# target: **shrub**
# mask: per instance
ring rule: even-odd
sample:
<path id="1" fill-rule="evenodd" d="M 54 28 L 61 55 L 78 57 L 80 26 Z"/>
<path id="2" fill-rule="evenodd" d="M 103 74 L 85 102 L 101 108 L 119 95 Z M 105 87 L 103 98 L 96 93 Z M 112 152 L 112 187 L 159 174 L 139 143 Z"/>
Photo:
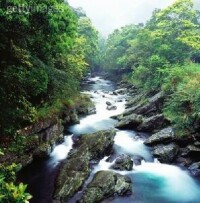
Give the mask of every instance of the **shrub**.
<path id="1" fill-rule="evenodd" d="M 192 134 L 198 131 L 200 126 L 200 69 L 200 65 L 189 64 L 191 65 L 186 65 L 182 67 L 177 66 L 170 70 L 168 70 L 168 77 L 166 77 L 163 87 L 164 90 L 169 92 L 170 89 L 171 93 L 165 105 L 164 111 L 164 115 L 173 123 L 179 134 L 185 135 Z"/>
<path id="2" fill-rule="evenodd" d="M 0 202 L 7 203 L 27 203 L 30 201 L 27 201 L 33 197 L 28 193 L 26 191 L 27 185 L 23 184 L 24 183 L 15 184 L 16 180 L 16 173 L 19 169 L 19 165 L 16 165 L 14 162 L 13 164 L 8 166 L 0 165 Z"/>

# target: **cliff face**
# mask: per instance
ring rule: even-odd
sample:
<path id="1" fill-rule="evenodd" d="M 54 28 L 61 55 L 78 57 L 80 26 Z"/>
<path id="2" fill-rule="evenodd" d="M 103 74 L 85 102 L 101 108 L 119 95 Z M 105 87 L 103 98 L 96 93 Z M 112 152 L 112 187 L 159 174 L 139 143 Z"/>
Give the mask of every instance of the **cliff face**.
<path id="1" fill-rule="evenodd" d="M 23 141 L 23 149 L 17 149 L 21 147 L 15 145 L 16 150 L 6 150 L 8 151 L 4 154 L 5 155 L 0 157 L 0 163 L 8 164 L 15 163 L 19 163 L 23 166 L 31 162 L 34 158 L 38 159 L 42 158 L 46 158 L 52 150 L 55 145 L 55 144 L 59 143 L 63 141 L 63 130 L 64 128 L 62 124 L 62 120 L 58 118 L 51 118 L 38 122 L 19 131 L 19 135 L 23 135 L 24 139 L 25 140 L 19 140 L 17 145 L 21 145 Z"/>
<path id="2" fill-rule="evenodd" d="M 55 146 L 63 142 L 64 138 L 63 134 L 64 126 L 71 125 L 79 122 L 79 115 L 95 113 L 95 109 L 93 104 L 91 101 L 89 96 L 85 95 L 80 95 L 80 99 L 75 103 L 73 107 L 64 107 L 63 110 L 56 115 L 49 117 L 42 119 L 35 123 L 25 128 L 18 131 L 18 134 L 21 135 L 23 139 L 18 141 L 18 142 L 14 144 L 13 150 L 5 150 L 7 151 L 4 155 L 0 157 L 0 163 L 8 164 L 15 163 L 19 163 L 23 166 L 29 163 L 34 159 L 46 159 L 52 151 Z"/>

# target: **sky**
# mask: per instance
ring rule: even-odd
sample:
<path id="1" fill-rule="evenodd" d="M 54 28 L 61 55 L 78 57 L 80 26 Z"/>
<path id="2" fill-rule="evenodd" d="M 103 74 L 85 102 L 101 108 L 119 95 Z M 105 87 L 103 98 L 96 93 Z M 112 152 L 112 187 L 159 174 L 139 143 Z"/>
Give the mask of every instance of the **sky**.
<path id="1" fill-rule="evenodd" d="M 153 10 L 156 8 L 165 8 L 171 4 L 176 0 L 68 0 L 69 4 L 76 8 L 81 6 L 87 15 L 92 21 L 94 25 L 101 34 L 106 37 L 109 34 L 114 30 L 128 24 L 135 24 L 139 23 L 144 22 L 150 18 Z M 194 0 L 197 1 L 200 5 L 200 0 Z"/>

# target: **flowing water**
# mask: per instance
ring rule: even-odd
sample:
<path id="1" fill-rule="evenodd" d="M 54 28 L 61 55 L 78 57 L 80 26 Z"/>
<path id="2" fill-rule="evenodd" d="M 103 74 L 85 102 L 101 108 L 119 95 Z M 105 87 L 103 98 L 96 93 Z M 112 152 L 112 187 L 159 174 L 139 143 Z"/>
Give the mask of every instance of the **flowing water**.
<path id="1" fill-rule="evenodd" d="M 133 131 L 127 130 L 120 131 L 119 129 L 115 137 L 114 149 L 115 155 L 127 154 L 134 158 L 135 157 L 140 157 L 142 161 L 140 165 L 134 165 L 132 171 L 115 171 L 128 176 L 132 179 L 133 195 L 126 197 L 114 197 L 103 201 L 103 203 L 175 203 L 200 203 L 200 185 L 185 171 L 176 166 L 169 165 L 160 163 L 152 157 L 148 147 L 143 144 L 144 138 Z M 73 145 L 72 134 L 80 136 L 83 134 L 92 133 L 101 130 L 112 129 L 117 121 L 110 117 L 122 113 L 125 109 L 127 95 L 115 95 L 111 92 L 116 88 L 111 82 L 97 77 L 89 79 L 94 83 L 84 87 L 86 94 L 90 94 L 96 106 L 96 114 L 87 116 L 81 119 L 79 124 L 74 125 L 68 128 L 71 135 L 65 136 L 65 141 L 63 144 L 56 146 L 50 157 L 47 161 L 40 163 L 33 163 L 22 171 L 22 176 L 25 182 L 29 184 L 30 190 L 35 197 L 31 202 L 40 203 L 51 202 L 48 196 L 53 190 L 53 184 L 58 166 L 61 161 L 66 158 Z M 84 188 L 89 183 L 96 172 L 102 170 L 111 170 L 110 167 L 114 161 L 108 162 L 108 157 L 104 157 L 94 168 L 89 178 L 86 182 Z M 81 196 L 82 192 L 78 192 L 68 203 L 75 203 L 77 199 Z M 118 108 L 115 110 L 107 110 L 107 106 L 106 102 L 109 102 Z"/>

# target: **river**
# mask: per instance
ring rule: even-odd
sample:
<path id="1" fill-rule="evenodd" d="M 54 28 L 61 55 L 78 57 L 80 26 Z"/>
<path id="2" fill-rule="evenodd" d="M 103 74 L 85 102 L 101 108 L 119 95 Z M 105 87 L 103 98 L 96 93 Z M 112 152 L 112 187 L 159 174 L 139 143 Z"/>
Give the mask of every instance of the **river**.
<path id="1" fill-rule="evenodd" d="M 159 163 L 157 160 L 152 157 L 149 148 L 143 144 L 146 135 L 128 130 L 118 130 L 115 138 L 115 142 L 113 147 L 115 156 L 123 154 L 127 154 L 133 157 L 137 156 L 143 159 L 141 165 L 134 165 L 132 171 L 115 171 L 121 174 L 129 176 L 132 180 L 133 190 L 133 195 L 126 197 L 115 197 L 104 200 L 103 203 L 153 203 L 196 203 L 200 202 L 200 188 L 199 183 L 195 180 L 184 170 L 176 166 Z M 81 118 L 80 123 L 69 127 L 68 130 L 69 133 L 65 135 L 65 142 L 55 147 L 48 160 L 40 162 L 34 162 L 22 170 L 21 174 L 21 178 L 24 182 L 29 184 L 29 190 L 34 197 L 31 202 L 36 203 L 50 203 L 54 185 L 54 181 L 57 174 L 57 169 L 61 161 L 66 158 L 73 145 L 73 141 L 72 136 L 81 136 L 82 134 L 86 134 L 108 129 L 113 128 L 117 121 L 111 118 L 112 116 L 120 114 L 125 110 L 125 106 L 127 95 L 116 95 L 112 94 L 116 87 L 111 81 L 103 79 L 99 77 L 90 78 L 91 83 L 83 87 L 84 94 L 90 94 L 96 107 L 96 114 L 91 115 Z M 112 163 L 106 161 L 108 157 L 105 157 L 95 166 L 87 183 L 91 180 L 93 176 L 97 171 L 104 170 L 111 170 L 110 167 Z M 74 196 L 68 203 L 75 203 L 82 193 L 82 191 Z M 106 102 L 109 102 L 118 108 L 115 110 L 107 110 L 107 106 Z"/>

